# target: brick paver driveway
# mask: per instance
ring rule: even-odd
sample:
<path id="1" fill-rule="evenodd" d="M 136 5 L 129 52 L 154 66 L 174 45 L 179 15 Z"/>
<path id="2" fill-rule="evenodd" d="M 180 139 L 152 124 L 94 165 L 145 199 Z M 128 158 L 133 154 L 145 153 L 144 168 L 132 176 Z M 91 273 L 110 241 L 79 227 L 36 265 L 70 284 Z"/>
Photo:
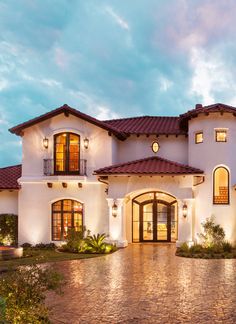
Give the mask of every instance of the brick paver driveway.
<path id="1" fill-rule="evenodd" d="M 175 245 L 141 244 L 134 244 L 111 255 L 91 259 L 62 262 L 52 265 L 64 274 L 68 284 L 64 288 L 64 296 L 55 298 L 49 297 L 47 303 L 54 308 L 53 323 L 66 323 L 70 324 L 83 323 L 189 323 L 236 323 L 236 260 L 212 260 L 190 259 L 175 257 Z"/>

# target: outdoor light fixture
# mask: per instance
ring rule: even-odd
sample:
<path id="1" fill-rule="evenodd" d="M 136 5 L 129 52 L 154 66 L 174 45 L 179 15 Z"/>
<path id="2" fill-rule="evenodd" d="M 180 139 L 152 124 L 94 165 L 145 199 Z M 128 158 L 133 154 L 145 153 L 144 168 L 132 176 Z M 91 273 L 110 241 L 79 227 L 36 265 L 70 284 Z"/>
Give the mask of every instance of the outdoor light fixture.
<path id="1" fill-rule="evenodd" d="M 117 217 L 117 213 L 118 207 L 115 201 L 114 202 L 112 208 L 112 215 L 114 218 Z"/>
<path id="2" fill-rule="evenodd" d="M 89 139 L 86 137 L 84 140 L 84 148 L 87 149 L 88 149 L 89 145 Z"/>
<path id="3" fill-rule="evenodd" d="M 49 142 L 48 138 L 45 137 L 43 140 L 43 145 L 46 150 L 48 148 L 48 144 Z"/>
<path id="4" fill-rule="evenodd" d="M 182 208 L 183 217 L 186 218 L 187 216 L 187 205 L 185 202 Z"/>

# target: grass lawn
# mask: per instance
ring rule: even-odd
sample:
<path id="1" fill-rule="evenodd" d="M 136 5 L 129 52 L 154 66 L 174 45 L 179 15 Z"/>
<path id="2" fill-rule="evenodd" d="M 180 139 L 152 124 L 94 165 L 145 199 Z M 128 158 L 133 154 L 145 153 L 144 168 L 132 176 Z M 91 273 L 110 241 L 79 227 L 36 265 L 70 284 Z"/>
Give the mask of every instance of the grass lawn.
<path id="1" fill-rule="evenodd" d="M 65 252 L 58 252 L 55 250 L 49 250 L 41 249 L 37 250 L 25 249 L 24 252 L 24 256 L 21 258 L 9 260 L 0 260 L 0 271 L 3 270 L 10 268 L 14 268 L 18 266 L 43 263 L 70 260 L 82 259 L 91 258 L 99 256 L 101 256 L 101 254 L 80 254 Z"/>

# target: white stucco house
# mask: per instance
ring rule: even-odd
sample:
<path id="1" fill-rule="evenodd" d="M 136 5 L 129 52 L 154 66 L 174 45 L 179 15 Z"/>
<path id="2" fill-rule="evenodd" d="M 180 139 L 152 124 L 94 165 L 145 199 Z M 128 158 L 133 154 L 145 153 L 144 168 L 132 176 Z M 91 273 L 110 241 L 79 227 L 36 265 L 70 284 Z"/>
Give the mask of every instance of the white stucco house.
<path id="1" fill-rule="evenodd" d="M 208 217 L 214 214 L 217 223 L 222 224 L 228 241 L 236 242 L 236 192 L 234 187 L 236 180 L 236 108 L 222 104 L 216 104 L 204 107 L 198 103 L 195 108 L 176 117 L 147 116 L 101 121 L 65 105 L 10 129 L 10 132 L 22 137 L 22 165 L 0 168 L 0 213 L 14 213 L 18 215 L 19 223 L 19 243 L 62 242 L 66 238 L 68 229 L 72 227 L 79 229 L 83 225 L 93 233 L 107 233 L 110 240 L 115 242 L 120 246 L 125 246 L 129 243 L 146 242 L 193 242 L 197 240 L 197 235 L 201 230 L 201 223 Z"/>

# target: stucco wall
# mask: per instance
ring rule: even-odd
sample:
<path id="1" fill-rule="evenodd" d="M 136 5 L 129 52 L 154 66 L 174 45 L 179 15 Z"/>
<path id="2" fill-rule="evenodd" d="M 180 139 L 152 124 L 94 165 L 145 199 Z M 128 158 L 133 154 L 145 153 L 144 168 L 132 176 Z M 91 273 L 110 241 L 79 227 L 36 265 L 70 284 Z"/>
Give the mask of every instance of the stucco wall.
<path id="1" fill-rule="evenodd" d="M 147 136 L 142 135 L 138 137 L 136 135 L 132 135 L 123 142 L 119 141 L 117 144 L 117 162 L 120 163 L 148 157 L 153 156 L 157 156 L 182 163 L 187 164 L 188 160 L 188 139 L 182 135 L 177 137 L 173 135 L 167 136 L 159 136 L 158 138 L 155 136 L 145 137 Z M 157 154 L 153 153 L 151 147 L 152 141 L 158 141 L 160 148 Z"/>
<path id="2" fill-rule="evenodd" d="M 82 188 L 78 188 L 78 183 L 68 183 L 68 188 L 62 188 L 61 183 L 53 184 L 53 188 L 48 188 L 46 183 L 33 183 L 29 184 L 24 184 L 20 192 L 19 211 L 19 239 L 20 243 L 29 242 L 34 244 L 41 242 L 51 242 L 51 206 L 53 202 L 62 199 L 72 199 L 77 200 L 84 204 L 84 225 L 95 234 L 104 232 L 108 234 L 108 206 L 105 197 L 105 186 L 102 184 L 92 184 L 84 183 Z"/>
<path id="3" fill-rule="evenodd" d="M 112 146 L 112 142 L 116 140 L 111 136 L 109 136 L 107 131 L 74 116 L 65 117 L 63 113 L 50 119 L 28 128 L 24 131 L 24 135 L 22 139 L 23 155 L 22 164 L 23 162 L 22 175 L 24 177 L 39 177 L 43 176 L 43 159 L 48 159 L 53 158 L 53 152 L 54 148 L 53 143 L 53 136 L 57 133 L 69 131 L 81 135 L 81 150 L 80 159 L 87 159 L 87 171 L 89 178 L 94 179 L 93 171 L 99 168 L 113 163 L 112 159 L 116 154 L 112 149 L 116 150 L 116 145 Z M 44 149 L 42 141 L 45 136 L 49 139 L 49 145 L 48 149 Z M 89 140 L 89 148 L 86 150 L 83 145 L 83 141 L 86 136 Z"/>
<path id="4" fill-rule="evenodd" d="M 10 192 L 10 191 L 5 190 L 0 192 L 0 214 L 7 213 L 11 213 L 17 215 L 18 215 L 18 191 L 14 191 Z"/>
<path id="5" fill-rule="evenodd" d="M 235 241 L 236 239 L 236 193 L 232 186 L 236 183 L 236 171 L 235 167 L 236 163 L 236 140 L 236 119 L 230 114 L 221 115 L 217 113 L 192 119 L 189 123 L 189 164 L 203 170 L 205 174 L 205 182 L 197 186 L 194 190 L 196 208 L 195 227 L 195 238 L 202 229 L 200 224 L 208 217 L 212 215 L 216 217 L 216 222 L 222 225 L 225 230 L 226 234 L 228 240 Z M 226 166 L 230 172 L 230 205 L 213 205 L 213 171 L 218 165 Z M 226 128 L 228 131 L 227 138 L 227 142 L 215 142 L 215 129 Z M 199 131 L 203 131 L 203 143 L 195 144 L 195 133 Z"/>

